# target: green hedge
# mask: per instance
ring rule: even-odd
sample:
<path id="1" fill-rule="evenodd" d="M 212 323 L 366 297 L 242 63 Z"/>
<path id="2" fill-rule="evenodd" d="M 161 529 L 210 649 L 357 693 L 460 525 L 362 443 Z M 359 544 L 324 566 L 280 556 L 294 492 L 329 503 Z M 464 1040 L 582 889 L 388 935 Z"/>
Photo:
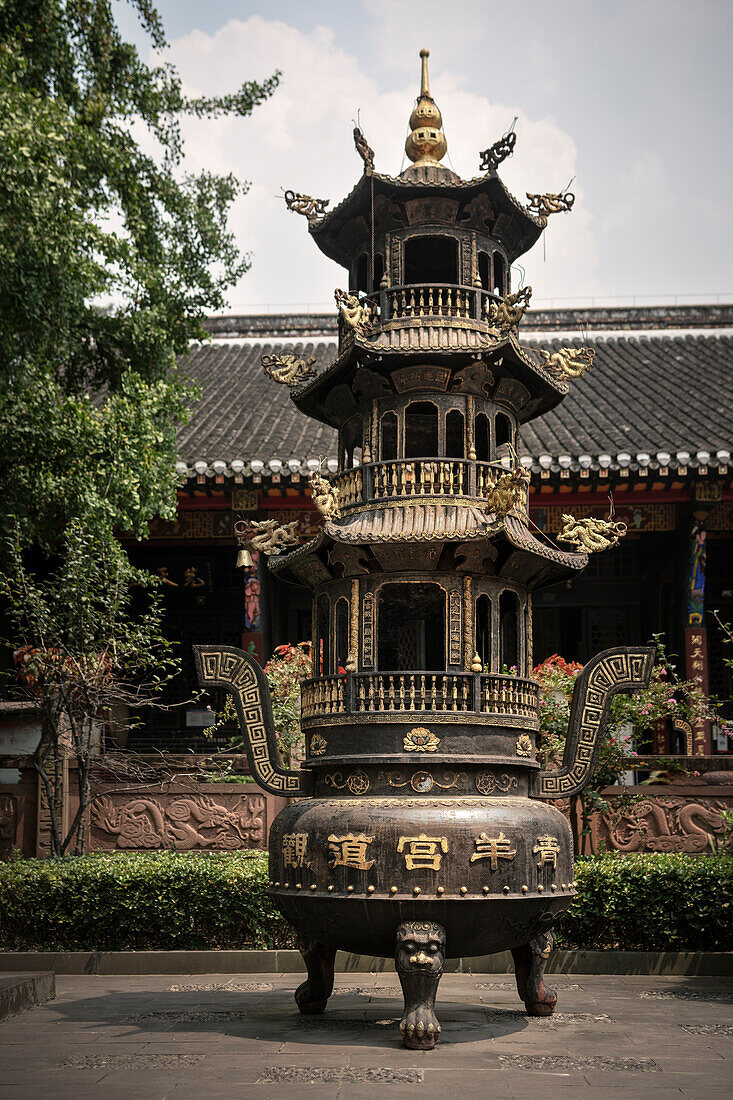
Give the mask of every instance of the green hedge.
<path id="1" fill-rule="evenodd" d="M 680 853 L 605 855 L 579 860 L 575 865 L 580 895 L 558 924 L 558 945 L 585 949 L 733 951 L 733 855 L 690 856 Z"/>
<path id="2" fill-rule="evenodd" d="M 13 860 L 0 865 L 0 950 L 75 950 L 238 949 L 293 945 L 292 931 L 267 897 L 267 854 L 246 852 L 207 856 L 157 852 L 140 854 L 102 853 L 59 860 Z"/>
<path id="3" fill-rule="evenodd" d="M 105 853 L 63 860 L 13 860 L 0 865 L 0 951 L 58 950 L 233 949 L 294 946 L 293 931 L 275 911 L 266 893 L 267 861 L 265 853 L 237 853 L 209 856 L 161 852 L 140 854 Z M 557 926 L 559 945 L 590 949 L 655 950 L 730 950 L 733 946 L 733 856 L 694 857 L 674 854 L 593 857 L 576 863 L 579 897 Z"/>

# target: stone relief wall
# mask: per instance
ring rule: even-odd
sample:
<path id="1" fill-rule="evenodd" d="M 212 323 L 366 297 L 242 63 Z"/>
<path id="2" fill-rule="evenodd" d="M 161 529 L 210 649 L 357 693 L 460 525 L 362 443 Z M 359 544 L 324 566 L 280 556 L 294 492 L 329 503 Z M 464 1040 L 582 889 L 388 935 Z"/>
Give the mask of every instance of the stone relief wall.
<path id="1" fill-rule="evenodd" d="M 600 840 L 607 849 L 623 852 L 679 852 L 697 854 L 711 851 L 710 837 L 721 840 L 725 832 L 722 811 L 733 811 L 733 786 L 714 791 L 719 797 L 704 797 L 713 790 L 703 788 L 691 795 L 686 793 L 667 793 L 644 797 L 645 788 L 631 788 L 643 798 L 627 807 L 614 809 L 598 816 L 595 823 L 596 847 Z"/>
<path id="2" fill-rule="evenodd" d="M 249 793 L 240 786 L 236 791 L 218 792 L 214 795 L 186 792 L 135 795 L 111 792 L 98 800 L 93 806 L 91 818 L 90 847 L 95 850 L 139 850 L 162 849 L 185 851 L 202 850 L 231 851 L 244 848 L 266 848 L 268 830 L 267 799 L 265 793 Z"/>

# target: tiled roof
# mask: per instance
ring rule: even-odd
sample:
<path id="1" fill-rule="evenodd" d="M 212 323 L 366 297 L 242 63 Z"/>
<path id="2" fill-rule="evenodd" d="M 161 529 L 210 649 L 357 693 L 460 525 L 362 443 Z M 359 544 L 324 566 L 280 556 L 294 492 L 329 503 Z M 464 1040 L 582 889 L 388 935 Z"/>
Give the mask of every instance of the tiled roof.
<path id="1" fill-rule="evenodd" d="M 636 465 L 638 455 L 648 455 L 650 465 L 726 465 L 733 440 L 733 337 L 712 332 L 708 335 L 588 338 L 597 353 L 592 371 L 570 383 L 570 393 L 558 407 L 522 428 L 523 453 L 546 468 L 548 464 L 577 467 L 579 456 L 597 466 L 599 456 L 608 456 L 614 467 L 620 454 L 630 456 L 630 465 Z M 308 342 L 219 341 L 192 348 L 186 362 L 189 376 L 201 386 L 203 396 L 190 422 L 179 434 L 180 458 L 191 468 L 194 462 L 273 460 L 335 457 L 335 431 L 295 410 L 287 387 L 274 384 L 264 373 L 259 362 L 263 353 L 291 351 L 316 358 L 316 369 L 322 371 L 338 354 L 335 341 Z M 526 338 L 520 341 L 533 348 L 557 349 L 562 342 Z"/>

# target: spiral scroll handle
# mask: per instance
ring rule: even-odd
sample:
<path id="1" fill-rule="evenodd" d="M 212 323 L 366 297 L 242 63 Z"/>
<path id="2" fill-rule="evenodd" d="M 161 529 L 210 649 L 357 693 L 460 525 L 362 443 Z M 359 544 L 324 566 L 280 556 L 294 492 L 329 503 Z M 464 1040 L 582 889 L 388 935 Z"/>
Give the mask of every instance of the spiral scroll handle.
<path id="1" fill-rule="evenodd" d="M 249 766 L 259 785 L 268 792 L 285 797 L 301 797 L 309 794 L 309 775 L 282 769 L 278 761 L 278 753 L 268 683 L 262 668 L 253 657 L 235 646 L 200 645 L 193 647 L 198 681 L 203 688 L 222 688 L 232 695 L 243 738 Z"/>
<path id="2" fill-rule="evenodd" d="M 598 760 L 603 732 L 607 724 L 612 700 L 616 694 L 633 692 L 649 685 L 655 654 L 654 647 L 632 647 L 620 646 L 601 651 L 587 663 L 578 677 L 574 686 L 562 767 L 556 771 L 541 771 L 534 782 L 533 796 L 543 799 L 558 799 L 577 794 L 589 783 Z"/>

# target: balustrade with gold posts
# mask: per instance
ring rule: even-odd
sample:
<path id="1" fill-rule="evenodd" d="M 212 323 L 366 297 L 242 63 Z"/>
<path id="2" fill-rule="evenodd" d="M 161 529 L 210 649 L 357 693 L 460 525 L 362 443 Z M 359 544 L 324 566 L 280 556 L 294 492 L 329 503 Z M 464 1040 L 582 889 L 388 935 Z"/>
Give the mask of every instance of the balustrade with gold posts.
<path id="1" fill-rule="evenodd" d="M 475 321 L 487 323 L 491 302 L 501 302 L 501 297 L 481 288 L 456 284 L 433 283 L 429 284 L 412 284 L 393 287 L 382 287 L 379 293 L 370 296 L 370 300 L 379 305 L 379 324 L 417 318 L 452 318 L 459 321 Z"/>
<path id="2" fill-rule="evenodd" d="M 501 464 L 458 459 L 427 458 L 423 459 L 407 459 L 370 463 L 339 474 L 332 479 L 339 492 L 339 504 L 342 509 L 354 509 L 367 502 L 388 502 L 428 496 L 446 497 L 465 496 L 477 498 L 479 503 L 489 490 L 506 471 Z M 522 488 L 519 509 L 526 512 L 528 504 L 526 488 Z"/>
<path id="3" fill-rule="evenodd" d="M 478 713 L 483 715 L 510 716 L 527 719 L 536 725 L 538 712 L 538 687 L 535 681 L 506 675 L 441 672 L 380 672 L 346 674 L 303 681 L 301 686 L 302 694 L 301 715 L 304 720 L 338 714 L 353 715 L 387 712 L 408 713 Z"/>

